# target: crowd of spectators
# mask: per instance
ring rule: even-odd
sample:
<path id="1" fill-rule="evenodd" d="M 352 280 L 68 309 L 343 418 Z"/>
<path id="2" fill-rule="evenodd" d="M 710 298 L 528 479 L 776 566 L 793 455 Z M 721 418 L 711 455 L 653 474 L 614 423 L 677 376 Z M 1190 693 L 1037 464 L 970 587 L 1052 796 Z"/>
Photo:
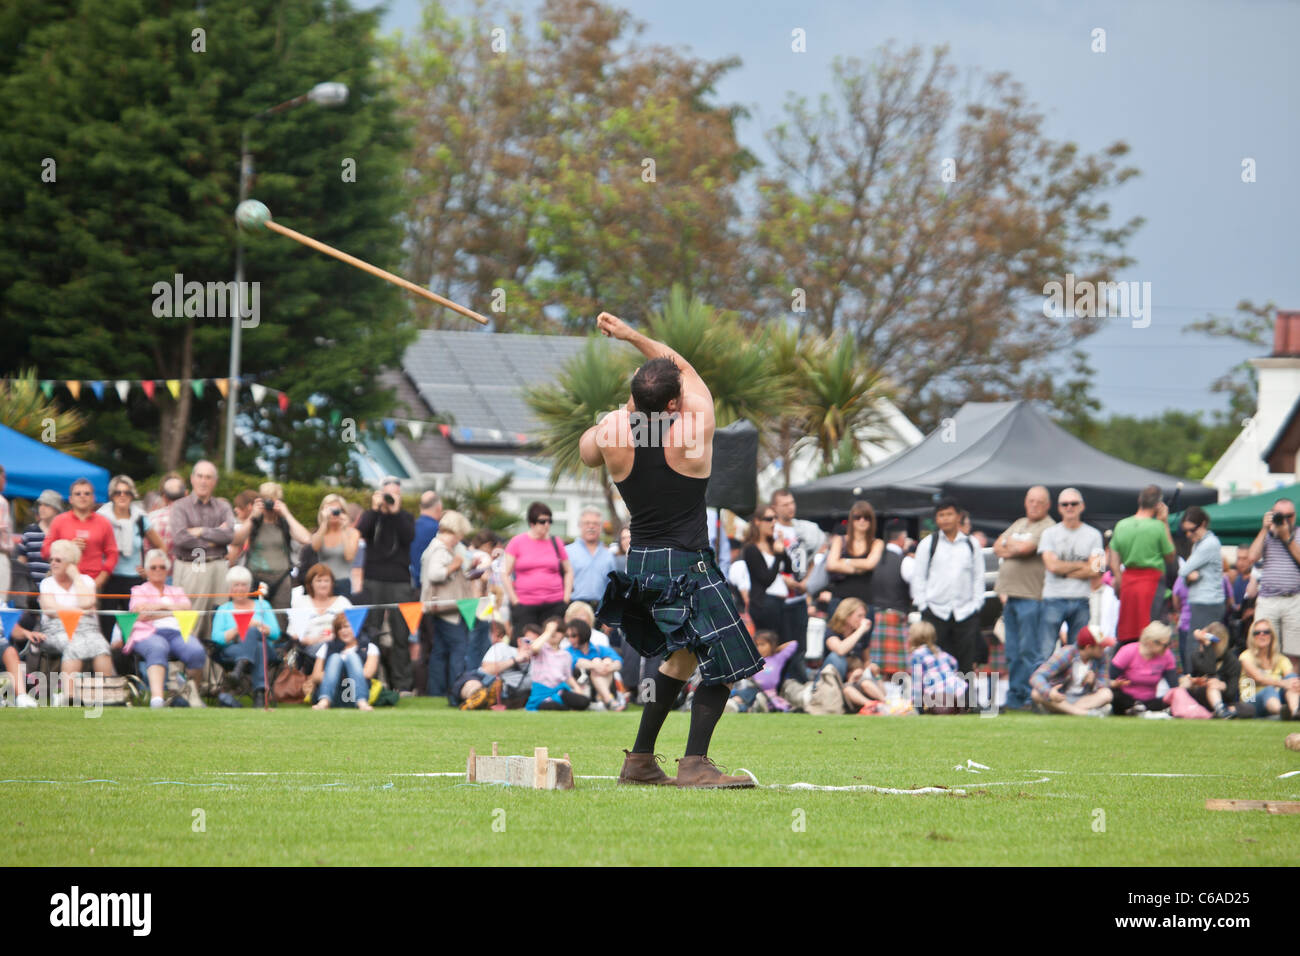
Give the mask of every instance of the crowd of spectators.
<path id="1" fill-rule="evenodd" d="M 97 505 L 90 481 L 74 481 L 66 501 L 52 489 L 40 494 L 26 528 L 14 529 L 8 502 L 0 495 L 0 578 L 12 609 L 0 648 L 14 704 L 35 706 L 25 673 L 135 675 L 152 707 L 279 702 L 363 709 L 417 695 L 444 698 L 461 709 L 624 710 L 660 662 L 640 659 L 616 629 L 595 618 L 610 573 L 625 566 L 630 533 L 593 508 L 581 512 L 572 542 L 553 535 L 554 514 L 540 501 L 527 507 L 526 530 L 504 542 L 424 491 L 416 517 L 403 508 L 399 480 L 386 479 L 365 510 L 332 493 L 321 500 L 312 528 L 298 522 L 274 481 L 226 500 L 215 496 L 217 468 L 203 460 L 190 471 L 189 488 L 173 473 L 142 501 L 130 476 L 112 478 L 108 502 Z M 916 541 L 900 519 L 879 523 L 871 503 L 859 501 L 832 534 L 798 517 L 795 496 L 784 489 L 751 516 L 739 540 L 728 536 L 716 512 L 709 515 L 711 540 L 765 664 L 762 672 L 732 687 L 731 711 L 880 714 L 949 713 L 998 707 L 1074 715 L 1295 716 L 1300 708 L 1300 554 L 1293 502 L 1279 498 L 1249 548 L 1223 549 L 1201 507 L 1187 508 L 1176 543 L 1158 487 L 1147 488 L 1108 539 L 1086 523 L 1084 496 L 1071 487 L 1057 494 L 1055 520 L 1049 490 L 1037 485 L 1026 492 L 1023 517 L 989 540 L 954 499 L 936 502 L 932 532 Z"/>

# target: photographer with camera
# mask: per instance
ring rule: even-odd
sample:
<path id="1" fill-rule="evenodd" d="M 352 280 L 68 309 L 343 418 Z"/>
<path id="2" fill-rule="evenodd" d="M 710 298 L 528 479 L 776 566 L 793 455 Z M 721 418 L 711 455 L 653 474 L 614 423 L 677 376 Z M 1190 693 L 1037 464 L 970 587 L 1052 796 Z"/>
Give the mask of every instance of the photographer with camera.
<path id="1" fill-rule="evenodd" d="M 345 500 L 337 494 L 332 493 L 323 497 L 318 514 L 318 526 L 309 541 L 318 561 L 329 568 L 334 578 L 335 595 L 351 598 L 351 571 L 361 538 L 360 534 L 348 521 Z"/>
<path id="2" fill-rule="evenodd" d="M 403 696 L 412 696 L 413 680 L 409 630 L 397 604 L 417 600 L 410 578 L 409 559 L 415 530 L 413 517 L 402 509 L 400 480 L 390 475 L 372 497 L 371 507 L 358 518 L 357 529 L 366 545 L 364 575 L 366 590 L 373 605 L 394 605 L 376 608 L 371 614 L 367 625 L 373 635 L 380 634 L 386 616 L 392 639 L 391 647 L 383 651 L 384 665 L 391 687 Z"/>
<path id="3" fill-rule="evenodd" d="M 1291 659 L 1293 667 L 1300 667 L 1300 543 L 1296 539 L 1296 504 L 1288 498 L 1279 498 L 1263 517 L 1261 529 L 1249 547 L 1249 559 L 1252 564 L 1260 563 L 1260 575 L 1258 597 L 1255 609 L 1255 621 L 1269 621 L 1278 639 L 1278 649 Z"/>
<path id="4" fill-rule="evenodd" d="M 277 482 L 264 482 L 259 486 L 257 498 L 253 501 L 249 519 L 234 535 L 232 545 L 237 547 L 248 541 L 244 564 L 253 576 L 253 589 L 266 584 L 265 596 L 273 608 L 284 609 L 289 607 L 292 588 L 293 542 L 303 545 L 311 543 L 311 534 L 296 520 L 283 501 L 283 489 Z"/>

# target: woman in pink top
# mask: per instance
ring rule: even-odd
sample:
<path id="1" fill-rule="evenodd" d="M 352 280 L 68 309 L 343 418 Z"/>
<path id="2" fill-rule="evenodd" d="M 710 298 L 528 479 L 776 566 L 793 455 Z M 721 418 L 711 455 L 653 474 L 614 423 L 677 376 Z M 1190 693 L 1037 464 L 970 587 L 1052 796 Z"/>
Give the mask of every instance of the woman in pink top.
<path id="1" fill-rule="evenodd" d="M 1131 712 L 1135 714 L 1166 709 L 1168 704 L 1155 693 L 1157 685 L 1163 676 L 1171 689 L 1178 686 L 1177 664 L 1172 653 L 1168 650 L 1172 632 L 1168 626 L 1158 621 L 1149 623 L 1142 631 L 1138 641 L 1123 646 L 1114 654 L 1109 667 L 1110 686 L 1114 694 L 1112 708 L 1115 716 Z"/>
<path id="2" fill-rule="evenodd" d="M 521 633 L 524 626 L 531 623 L 540 625 L 550 617 L 563 615 L 572 592 L 573 574 L 564 544 L 550 535 L 552 512 L 544 503 L 534 502 L 529 507 L 527 514 L 529 532 L 515 536 L 506 547 L 502 573 L 503 581 L 511 607 L 511 624 L 516 633 Z"/>
<path id="3" fill-rule="evenodd" d="M 166 584 L 170 563 L 165 553 L 159 549 L 150 549 L 145 556 L 146 582 L 132 587 L 129 610 L 139 615 L 125 648 L 126 653 L 137 653 L 145 663 L 150 690 L 152 708 L 164 706 L 163 694 L 168 661 L 172 659 L 181 661 L 193 686 L 193 693 L 186 695 L 191 702 L 198 699 L 197 689 L 206 659 L 205 651 L 195 633 L 184 639 L 174 611 L 191 609 L 190 599 L 181 587 Z"/>

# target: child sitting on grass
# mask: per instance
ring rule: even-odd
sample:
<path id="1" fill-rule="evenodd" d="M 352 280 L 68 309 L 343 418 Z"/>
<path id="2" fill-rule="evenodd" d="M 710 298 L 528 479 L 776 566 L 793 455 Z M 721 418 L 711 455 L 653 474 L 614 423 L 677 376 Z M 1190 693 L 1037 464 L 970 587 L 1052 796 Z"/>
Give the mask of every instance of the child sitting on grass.
<path id="1" fill-rule="evenodd" d="M 764 669 L 751 678 L 736 682 L 725 707 L 728 712 L 766 712 L 772 710 L 787 712 L 791 710 L 790 704 L 777 693 L 781 674 L 787 660 L 798 648 L 797 642 L 791 641 L 777 646 L 778 636 L 774 631 L 760 630 L 754 634 L 754 643 L 759 653 L 764 659 Z"/>
<path id="2" fill-rule="evenodd" d="M 530 667 L 532 686 L 526 709 L 530 711 L 543 710 L 586 710 L 590 705 L 590 698 L 580 693 L 572 677 L 572 656 L 559 646 L 563 638 L 562 619 L 557 616 L 545 620 L 542 635 L 530 644 L 527 650 L 532 659 Z"/>
<path id="3" fill-rule="evenodd" d="M 1214 621 L 1205 628 L 1192 631 L 1192 649 L 1188 671 L 1179 681 L 1197 703 L 1212 711 L 1214 718 L 1229 719 L 1237 716 L 1235 705 L 1238 701 L 1241 667 L 1236 653 L 1228 649 L 1229 637 L 1227 629 L 1221 622 Z"/>
<path id="4" fill-rule="evenodd" d="M 913 704 L 918 712 L 939 713 L 953 713 L 966 708 L 968 683 L 958 672 L 956 659 L 936 645 L 937 632 L 931 623 L 922 620 L 911 624 L 908 632 L 909 668 L 912 678 L 912 690 Z"/>

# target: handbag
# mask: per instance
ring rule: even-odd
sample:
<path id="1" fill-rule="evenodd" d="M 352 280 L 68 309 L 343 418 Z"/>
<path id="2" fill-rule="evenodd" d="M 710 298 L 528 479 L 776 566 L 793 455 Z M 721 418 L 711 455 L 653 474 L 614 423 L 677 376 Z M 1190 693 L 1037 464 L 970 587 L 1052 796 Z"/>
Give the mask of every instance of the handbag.
<path id="1" fill-rule="evenodd" d="M 297 649 L 289 651 L 282 666 L 273 683 L 271 692 L 272 700 L 277 703 L 299 703 L 303 702 L 306 677 L 297 667 Z"/>

